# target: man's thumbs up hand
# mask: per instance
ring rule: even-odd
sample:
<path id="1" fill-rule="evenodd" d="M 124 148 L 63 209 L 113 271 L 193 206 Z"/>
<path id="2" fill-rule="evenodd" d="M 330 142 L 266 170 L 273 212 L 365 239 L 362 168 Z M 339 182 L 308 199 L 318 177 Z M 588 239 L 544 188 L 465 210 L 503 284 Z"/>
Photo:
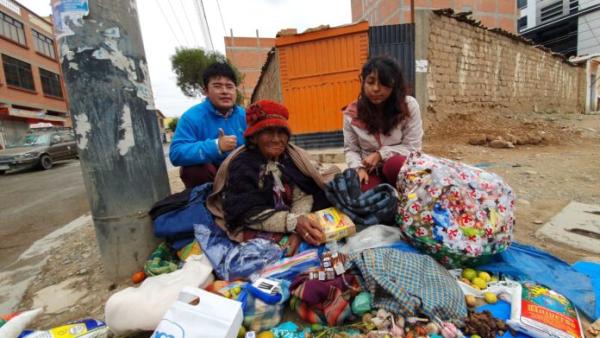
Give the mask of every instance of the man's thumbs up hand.
<path id="1" fill-rule="evenodd" d="M 221 152 L 229 152 L 235 149 L 237 145 L 237 138 L 235 135 L 227 136 L 222 128 L 219 128 L 218 135 L 218 145 Z"/>

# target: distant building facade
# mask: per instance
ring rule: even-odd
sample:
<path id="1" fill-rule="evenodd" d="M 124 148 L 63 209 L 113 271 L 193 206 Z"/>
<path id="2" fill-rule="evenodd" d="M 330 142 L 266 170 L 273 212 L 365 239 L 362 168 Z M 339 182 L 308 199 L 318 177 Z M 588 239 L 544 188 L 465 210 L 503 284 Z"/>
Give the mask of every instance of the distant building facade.
<path id="1" fill-rule="evenodd" d="M 518 17 L 517 5 L 515 0 L 351 0 L 352 16 L 352 21 L 356 22 L 364 20 L 369 21 L 370 25 L 374 26 L 411 23 L 411 2 L 414 1 L 414 6 L 415 10 L 424 9 L 436 9 L 451 8 L 458 12 L 472 12 L 475 19 L 480 20 L 482 24 L 490 28 L 501 28 L 510 32 L 516 33 L 516 24 Z"/>
<path id="2" fill-rule="evenodd" d="M 51 22 L 39 16 L 15 1 L 9 0 L 0 0 L 0 59 L 2 63 L 0 70 L 0 148 L 4 148 L 8 144 L 14 142 L 25 134 L 31 125 L 48 124 L 59 126 L 71 126 L 68 110 L 68 105 Z"/>
<path id="3" fill-rule="evenodd" d="M 261 69 L 265 62 L 269 51 L 275 45 L 275 38 L 260 38 L 257 33 L 257 37 L 232 37 L 224 37 L 225 42 L 226 54 L 227 59 L 239 70 L 243 77 L 239 87 L 244 97 L 244 104 L 247 105 L 250 101 L 253 92 L 261 72 Z"/>
<path id="4" fill-rule="evenodd" d="M 518 30 L 520 34 L 539 44 L 551 49 L 552 51 L 570 56 L 581 55 L 590 55 L 600 53 L 600 0 L 518 0 L 520 15 L 518 22 Z"/>

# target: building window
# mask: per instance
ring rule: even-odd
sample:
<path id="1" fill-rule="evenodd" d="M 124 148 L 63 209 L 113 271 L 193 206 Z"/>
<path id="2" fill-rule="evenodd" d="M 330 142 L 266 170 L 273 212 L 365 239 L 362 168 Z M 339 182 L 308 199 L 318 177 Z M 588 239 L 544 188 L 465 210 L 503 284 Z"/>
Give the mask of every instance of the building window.
<path id="1" fill-rule="evenodd" d="M 22 45 L 26 45 L 24 29 L 23 23 L 20 22 L 5 14 L 0 11 L 0 35 Z"/>
<path id="2" fill-rule="evenodd" d="M 527 28 L 528 20 L 527 16 L 524 16 L 518 19 L 518 26 L 517 24 L 518 31 L 520 31 L 526 28 Z"/>
<path id="3" fill-rule="evenodd" d="M 563 15 L 563 5 L 562 1 L 560 1 L 553 4 L 541 8 L 541 22 L 546 22 L 553 19 L 557 19 L 559 17 Z"/>
<path id="4" fill-rule="evenodd" d="M 529 1 L 525 0 L 517 0 L 517 5 L 519 9 L 521 9 L 525 7 L 527 7 L 527 2 Z"/>
<path id="5" fill-rule="evenodd" d="M 27 63 L 3 54 L 2 57 L 4 71 L 6 78 L 6 83 L 9 85 L 29 90 L 35 90 L 32 73 L 31 65 Z"/>
<path id="6" fill-rule="evenodd" d="M 50 38 L 32 29 L 32 33 L 34 40 L 35 49 L 40 53 L 53 59 L 56 59 L 54 47 L 54 41 Z"/>
<path id="7" fill-rule="evenodd" d="M 42 89 L 44 94 L 50 96 L 63 98 L 60 77 L 58 74 L 48 71 L 44 69 L 40 68 L 40 76 L 42 85 Z"/>
<path id="8" fill-rule="evenodd" d="M 570 0 L 569 5 L 569 13 L 572 14 L 577 13 L 579 9 L 579 1 L 577 0 Z"/>

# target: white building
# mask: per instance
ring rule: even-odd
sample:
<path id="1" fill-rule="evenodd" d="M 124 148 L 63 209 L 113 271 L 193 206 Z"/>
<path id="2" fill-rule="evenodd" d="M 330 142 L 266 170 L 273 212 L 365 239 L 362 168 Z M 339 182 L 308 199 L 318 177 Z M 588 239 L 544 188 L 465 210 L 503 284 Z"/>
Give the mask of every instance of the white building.
<path id="1" fill-rule="evenodd" d="M 520 17 L 517 24 L 519 33 L 525 37 L 556 52 L 570 56 L 600 53 L 600 0 L 516 0 L 520 11 Z"/>
<path id="2" fill-rule="evenodd" d="M 600 10 L 595 10 L 582 15 L 578 17 L 578 38 L 577 47 L 578 55 L 585 55 L 600 54 Z M 600 0 L 579 0 L 580 12 L 595 5 L 600 5 Z"/>

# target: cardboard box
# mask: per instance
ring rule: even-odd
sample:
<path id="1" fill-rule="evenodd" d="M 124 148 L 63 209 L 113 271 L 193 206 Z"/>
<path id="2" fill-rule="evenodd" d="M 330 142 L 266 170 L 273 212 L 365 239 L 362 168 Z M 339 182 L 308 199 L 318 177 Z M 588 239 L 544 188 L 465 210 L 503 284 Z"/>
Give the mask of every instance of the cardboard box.
<path id="1" fill-rule="evenodd" d="M 350 236 L 356 233 L 356 228 L 354 222 L 346 215 L 336 208 L 332 207 L 317 211 L 308 215 L 308 217 L 319 223 L 325 236 L 324 242 L 336 241 Z"/>

